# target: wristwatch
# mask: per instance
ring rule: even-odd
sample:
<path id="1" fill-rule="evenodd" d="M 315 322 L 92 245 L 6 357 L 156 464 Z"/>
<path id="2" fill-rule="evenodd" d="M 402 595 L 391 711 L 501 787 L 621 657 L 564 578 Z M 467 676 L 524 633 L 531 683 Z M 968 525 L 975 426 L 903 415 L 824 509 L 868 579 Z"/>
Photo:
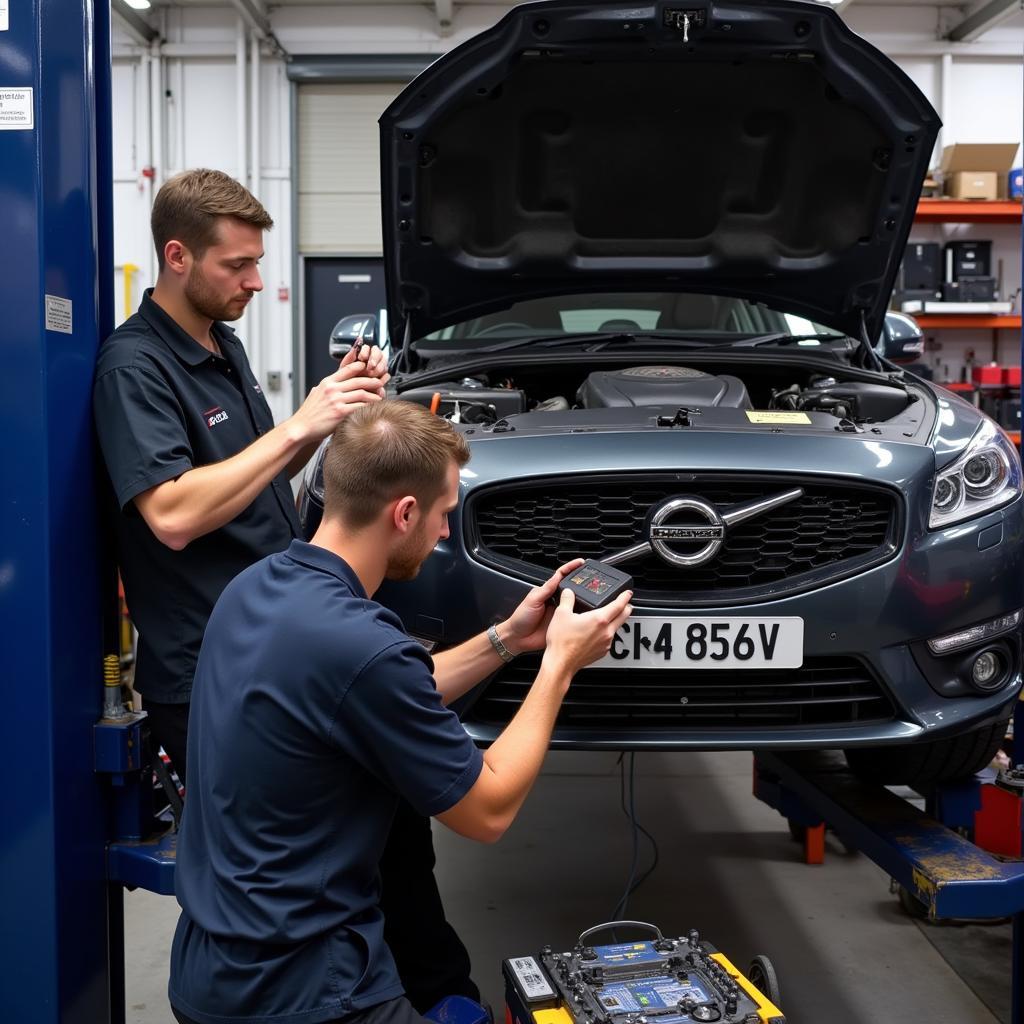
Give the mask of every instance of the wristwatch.
<path id="1" fill-rule="evenodd" d="M 516 657 L 505 645 L 500 638 L 497 632 L 496 625 L 491 625 L 487 630 L 487 635 L 494 649 L 504 663 L 509 663 Z"/>

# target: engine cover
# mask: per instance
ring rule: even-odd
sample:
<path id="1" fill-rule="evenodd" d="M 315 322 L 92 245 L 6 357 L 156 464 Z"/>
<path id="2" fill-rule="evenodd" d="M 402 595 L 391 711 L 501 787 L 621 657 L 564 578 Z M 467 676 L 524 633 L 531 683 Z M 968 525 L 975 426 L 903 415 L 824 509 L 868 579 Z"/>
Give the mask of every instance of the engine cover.
<path id="1" fill-rule="evenodd" d="M 715 376 L 684 366 L 661 365 L 657 366 L 639 366 L 616 371 L 597 371 L 590 374 L 577 393 L 577 403 L 586 409 L 601 408 L 657 406 L 718 407 L 753 409 L 746 387 L 742 381 L 732 376 Z"/>

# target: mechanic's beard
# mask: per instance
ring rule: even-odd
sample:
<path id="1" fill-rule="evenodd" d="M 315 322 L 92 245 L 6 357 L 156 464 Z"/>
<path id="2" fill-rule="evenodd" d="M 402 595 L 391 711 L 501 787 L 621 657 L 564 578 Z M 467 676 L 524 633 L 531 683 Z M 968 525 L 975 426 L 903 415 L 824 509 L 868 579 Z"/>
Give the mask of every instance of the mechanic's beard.
<path id="1" fill-rule="evenodd" d="M 208 284 L 204 276 L 194 263 L 190 270 L 185 289 L 185 296 L 197 314 L 205 318 L 216 321 L 232 321 L 240 318 L 241 313 L 235 312 L 229 302 L 224 302 Z"/>
<path id="2" fill-rule="evenodd" d="M 395 550 L 390 557 L 385 574 L 386 579 L 394 581 L 406 581 L 414 579 L 418 574 L 424 562 L 433 550 L 432 546 L 424 551 L 424 531 L 419 529 L 406 540 L 401 547 Z"/>

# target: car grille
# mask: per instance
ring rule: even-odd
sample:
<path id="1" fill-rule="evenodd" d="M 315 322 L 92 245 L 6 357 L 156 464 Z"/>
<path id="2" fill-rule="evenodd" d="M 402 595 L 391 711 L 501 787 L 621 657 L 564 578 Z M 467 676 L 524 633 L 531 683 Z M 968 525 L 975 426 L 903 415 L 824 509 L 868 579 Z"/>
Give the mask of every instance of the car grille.
<path id="1" fill-rule="evenodd" d="M 576 675 L 557 718 L 556 729 L 594 729 L 632 735 L 672 729 L 725 727 L 766 728 L 851 725 L 893 720 L 894 707 L 868 668 L 857 659 L 840 657 L 808 657 L 800 669 L 747 670 L 730 672 L 723 670 L 646 670 L 634 668 L 585 669 Z M 535 677 L 540 663 L 539 657 L 531 655 L 503 668 L 463 718 L 469 724 L 504 727 L 518 709 Z"/>
<path id="2" fill-rule="evenodd" d="M 704 604 L 782 595 L 852 573 L 895 554 L 900 507 L 894 494 L 886 489 L 779 477 L 765 478 L 689 477 L 685 479 L 620 474 L 613 477 L 508 485 L 487 489 L 472 497 L 466 507 L 467 546 L 476 559 L 528 580 L 544 578 L 558 565 L 577 556 L 599 558 L 625 549 L 646 539 L 645 526 L 653 508 L 667 499 L 687 495 L 709 501 L 721 511 L 798 486 L 804 489 L 803 497 L 728 529 L 723 546 L 711 560 L 700 566 L 684 568 L 669 565 L 653 552 L 619 566 L 634 577 L 637 603 Z"/>

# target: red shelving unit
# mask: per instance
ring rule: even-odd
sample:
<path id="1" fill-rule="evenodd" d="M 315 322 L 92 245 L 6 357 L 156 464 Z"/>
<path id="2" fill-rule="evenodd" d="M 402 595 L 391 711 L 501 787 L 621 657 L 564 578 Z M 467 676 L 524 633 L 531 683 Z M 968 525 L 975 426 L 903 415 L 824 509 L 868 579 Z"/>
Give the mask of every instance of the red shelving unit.
<path id="1" fill-rule="evenodd" d="M 950 199 L 920 199 L 915 218 L 918 223 L 959 223 L 1020 224 L 1022 220 L 1022 203 L 1016 200 L 1004 201 L 970 201 Z"/>
<path id="2" fill-rule="evenodd" d="M 949 314 L 911 314 L 923 330 L 936 329 L 963 329 L 1022 330 L 1022 315 Z"/>

